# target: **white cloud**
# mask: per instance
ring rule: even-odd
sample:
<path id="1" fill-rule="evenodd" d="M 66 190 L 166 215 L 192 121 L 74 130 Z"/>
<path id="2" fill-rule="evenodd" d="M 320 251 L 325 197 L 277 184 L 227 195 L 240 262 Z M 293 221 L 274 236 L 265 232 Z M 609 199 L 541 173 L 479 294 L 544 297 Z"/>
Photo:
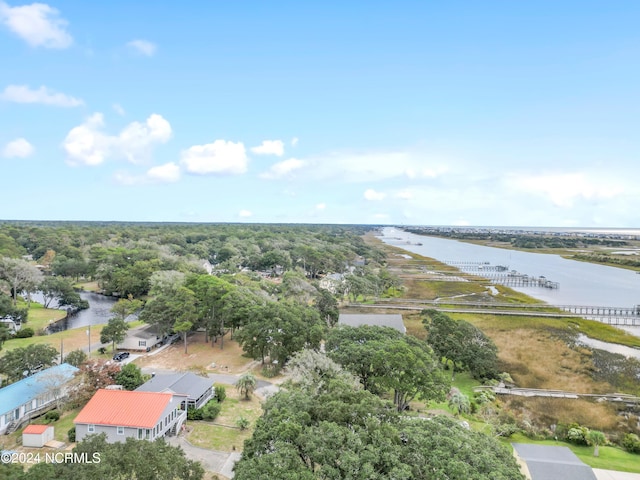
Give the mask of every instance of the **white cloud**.
<path id="1" fill-rule="evenodd" d="M 315 206 L 316 210 L 325 210 L 326 208 L 326 204 L 324 203 L 320 203 Z"/>
<path id="2" fill-rule="evenodd" d="M 298 143 L 299 141 L 298 137 L 293 137 L 291 140 L 291 146 L 295 147 Z"/>
<path id="3" fill-rule="evenodd" d="M 142 55 L 151 57 L 156 53 L 157 49 L 157 45 L 149 41 L 140 39 L 136 39 L 127 43 L 128 47 L 135 52 Z"/>
<path id="4" fill-rule="evenodd" d="M 163 165 L 150 168 L 147 172 L 147 176 L 149 179 L 157 181 L 163 183 L 168 183 L 177 182 L 180 178 L 180 168 L 177 164 L 173 162 L 168 163 Z"/>
<path id="5" fill-rule="evenodd" d="M 364 198 L 369 201 L 379 201 L 383 200 L 386 196 L 386 194 L 382 192 L 378 192 L 373 189 L 367 189 L 364 193 Z"/>
<path id="6" fill-rule="evenodd" d="M 121 116 L 127 115 L 124 109 L 120 104 L 116 103 L 112 105 L 113 110 Z"/>
<path id="7" fill-rule="evenodd" d="M 250 148 L 252 152 L 259 155 L 271 155 L 282 156 L 284 153 L 284 143 L 280 140 L 265 140 L 258 146 Z"/>
<path id="8" fill-rule="evenodd" d="M 25 158 L 33 154 L 35 150 L 33 146 L 26 139 L 22 138 L 18 138 L 12 141 L 11 141 L 4 147 L 2 151 L 2 155 L 7 158 Z"/>
<path id="9" fill-rule="evenodd" d="M 253 215 L 251 211 L 242 209 L 238 214 L 239 217 L 246 218 L 250 217 Z"/>
<path id="10" fill-rule="evenodd" d="M 63 143 L 63 147 L 67 153 L 69 163 L 73 165 L 98 165 L 104 162 L 109 156 L 123 157 L 134 163 L 140 163 L 147 159 L 153 146 L 160 143 L 166 143 L 171 137 L 172 132 L 170 124 L 161 115 L 155 114 L 150 115 L 144 124 L 137 122 L 133 122 L 128 125 L 117 135 L 109 135 L 103 132 L 104 120 L 102 113 L 95 113 L 86 120 L 83 124 L 73 128 L 67 135 Z"/>
<path id="11" fill-rule="evenodd" d="M 247 171 L 248 160 L 244 144 L 240 142 L 236 143 L 219 139 L 212 143 L 203 145 L 195 145 L 182 152 L 180 163 L 189 173 L 201 175 L 208 175 L 241 174 Z"/>
<path id="12" fill-rule="evenodd" d="M 391 152 L 366 152 L 350 153 L 340 152 L 307 158 L 305 161 L 309 166 L 306 172 L 308 178 L 314 181 L 322 180 L 354 182 L 374 182 L 392 179 L 431 180 L 438 178 L 449 172 L 451 160 L 433 155 L 418 154 L 410 151 L 393 151 Z"/>
<path id="13" fill-rule="evenodd" d="M 63 107 L 76 107 L 84 104 L 83 100 L 58 92 L 56 92 L 44 86 L 41 86 L 35 90 L 26 85 L 8 85 L 0 95 L 0 100 L 17 103 L 31 103 L 40 104 Z"/>
<path id="14" fill-rule="evenodd" d="M 559 207 L 572 207 L 577 199 L 603 199 L 612 198 L 624 192 L 624 190 L 619 181 L 610 182 L 601 177 L 591 179 L 583 173 L 559 173 L 553 174 L 532 175 L 515 174 L 508 176 L 508 183 L 516 190 L 546 197 L 555 205 Z"/>
<path id="15" fill-rule="evenodd" d="M 295 158 L 291 158 L 272 165 L 269 170 L 260 174 L 260 178 L 271 179 L 279 179 L 289 175 L 295 171 L 305 166 L 306 162 Z"/>
<path id="16" fill-rule="evenodd" d="M 396 194 L 396 197 L 405 200 L 409 200 L 414 197 L 413 196 L 412 192 L 408 190 L 402 190 Z"/>
<path id="17" fill-rule="evenodd" d="M 13 32 L 33 47 L 41 46 L 45 48 L 62 49 L 69 47 L 73 42 L 71 35 L 65 31 L 69 22 L 59 16 L 58 10 L 44 3 L 36 3 L 16 7 L 12 7 L 0 0 L 0 22 L 4 24 Z"/>

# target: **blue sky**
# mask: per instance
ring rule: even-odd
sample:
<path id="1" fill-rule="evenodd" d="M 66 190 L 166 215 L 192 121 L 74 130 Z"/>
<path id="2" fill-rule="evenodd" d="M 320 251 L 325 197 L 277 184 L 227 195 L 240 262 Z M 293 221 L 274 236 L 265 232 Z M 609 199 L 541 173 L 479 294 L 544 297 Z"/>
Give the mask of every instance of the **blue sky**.
<path id="1" fill-rule="evenodd" d="M 344 2 L 165 2 L 49 0 L 36 4 L 0 0 L 0 219 L 232 222 L 279 222 L 602 227 L 638 227 L 640 155 L 640 3 L 634 1 Z"/>

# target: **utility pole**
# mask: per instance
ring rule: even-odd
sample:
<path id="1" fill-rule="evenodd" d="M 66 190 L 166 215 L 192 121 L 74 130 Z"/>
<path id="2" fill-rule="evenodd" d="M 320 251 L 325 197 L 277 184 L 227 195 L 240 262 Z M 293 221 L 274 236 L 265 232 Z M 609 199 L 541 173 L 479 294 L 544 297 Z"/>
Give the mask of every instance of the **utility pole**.
<path id="1" fill-rule="evenodd" d="M 91 355 L 91 336 L 90 325 L 89 323 L 87 331 L 88 339 L 88 356 L 90 359 Z"/>
<path id="2" fill-rule="evenodd" d="M 63 340 L 61 337 L 60 344 L 60 364 L 64 363 L 63 362 L 64 357 L 63 352 Z"/>

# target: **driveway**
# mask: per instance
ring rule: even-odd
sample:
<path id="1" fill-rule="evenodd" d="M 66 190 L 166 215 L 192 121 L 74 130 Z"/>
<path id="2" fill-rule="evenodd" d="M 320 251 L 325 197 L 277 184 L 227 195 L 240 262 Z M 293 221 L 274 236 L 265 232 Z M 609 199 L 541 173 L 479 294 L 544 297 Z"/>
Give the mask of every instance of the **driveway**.
<path id="1" fill-rule="evenodd" d="M 233 452 L 233 453 L 210 450 L 194 446 L 181 436 L 175 437 L 167 437 L 167 442 L 173 446 L 178 446 L 182 448 L 189 459 L 201 462 L 205 470 L 211 471 L 222 475 L 228 478 L 233 478 L 233 467 L 240 457 L 240 453 Z"/>

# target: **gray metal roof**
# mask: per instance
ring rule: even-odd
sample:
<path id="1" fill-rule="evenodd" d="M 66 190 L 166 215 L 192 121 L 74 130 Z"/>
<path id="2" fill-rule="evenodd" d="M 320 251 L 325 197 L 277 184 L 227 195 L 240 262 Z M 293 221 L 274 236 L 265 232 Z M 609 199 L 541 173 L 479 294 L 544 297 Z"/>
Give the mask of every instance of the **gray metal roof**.
<path id="1" fill-rule="evenodd" d="M 519 457 L 525 461 L 529 470 L 532 480 L 597 480 L 592 468 L 581 461 L 568 447 L 528 444 L 512 443 Z"/>
<path id="2" fill-rule="evenodd" d="M 165 374 L 157 375 L 136 389 L 137 391 L 160 392 L 170 391 L 176 393 L 187 394 L 190 399 L 198 399 L 207 389 L 211 389 L 213 382 L 210 378 L 198 376 L 190 372 L 185 373 Z"/>
<path id="3" fill-rule="evenodd" d="M 406 333 L 406 329 L 403 322 L 402 315 L 398 314 L 340 314 L 337 323 L 353 327 L 356 327 L 364 325 L 377 326 L 384 326 L 394 328 L 402 333 Z"/>

